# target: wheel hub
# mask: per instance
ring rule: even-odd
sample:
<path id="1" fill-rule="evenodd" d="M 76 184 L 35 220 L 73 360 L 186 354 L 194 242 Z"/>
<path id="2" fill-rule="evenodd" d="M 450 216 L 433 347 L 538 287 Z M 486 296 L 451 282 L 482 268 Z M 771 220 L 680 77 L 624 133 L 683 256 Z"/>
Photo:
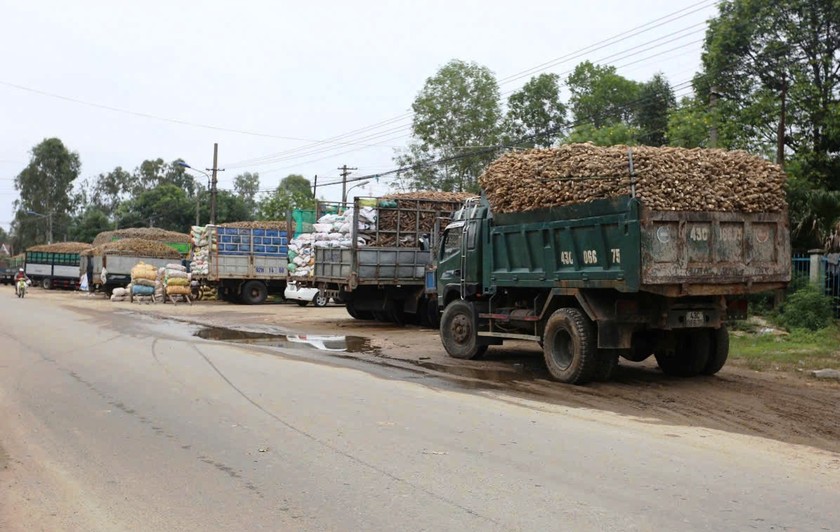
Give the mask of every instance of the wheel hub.
<path id="1" fill-rule="evenodd" d="M 458 344 L 464 343 L 469 340 L 471 333 L 471 329 L 469 319 L 463 315 L 457 315 L 453 321 L 451 327 L 452 337 Z"/>

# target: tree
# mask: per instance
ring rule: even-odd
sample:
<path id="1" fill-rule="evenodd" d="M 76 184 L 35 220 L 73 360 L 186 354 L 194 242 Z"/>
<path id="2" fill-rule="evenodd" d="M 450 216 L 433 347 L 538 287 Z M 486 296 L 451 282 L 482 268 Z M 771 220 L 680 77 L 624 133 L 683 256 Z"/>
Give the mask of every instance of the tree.
<path id="1" fill-rule="evenodd" d="M 695 97 L 684 97 L 676 107 L 669 113 L 666 137 L 668 145 L 678 147 L 690 148 L 707 147 L 709 138 L 709 129 L 713 120 L 706 106 Z"/>
<path id="2" fill-rule="evenodd" d="M 508 99 L 508 107 L 504 127 L 509 142 L 522 146 L 533 147 L 548 147 L 564 137 L 564 128 L 567 123 L 565 106 L 560 99 L 559 75 L 555 74 L 541 74 L 530 79 L 520 90 L 513 93 Z"/>
<path id="3" fill-rule="evenodd" d="M 428 188 L 447 191 L 477 190 L 477 177 L 486 165 L 494 156 L 494 151 L 486 148 L 498 144 L 500 137 L 500 122 L 501 114 L 498 85 L 492 72 L 484 66 L 453 59 L 427 80 L 412 105 L 414 116 L 412 127 L 413 140 L 408 149 L 397 154 L 394 160 L 406 170 L 401 175 L 408 188 Z M 431 160 L 440 168 L 432 172 L 423 170 Z"/>
<path id="4" fill-rule="evenodd" d="M 99 233 L 113 229 L 113 225 L 109 219 L 107 214 L 95 206 L 88 206 L 79 216 L 75 217 L 71 223 L 68 237 L 71 241 L 86 242 L 92 242 Z"/>
<path id="5" fill-rule="evenodd" d="M 658 73 L 649 81 L 641 84 L 638 93 L 638 101 L 635 107 L 635 123 L 639 130 L 639 135 L 638 139 L 640 144 L 652 146 L 661 146 L 666 144 L 669 114 L 674 108 L 676 104 L 674 92 L 666 79 L 662 74 Z"/>
<path id="6" fill-rule="evenodd" d="M 135 186 L 135 180 L 133 175 L 119 166 L 110 172 L 99 174 L 94 183 L 86 182 L 86 188 L 89 201 L 109 216 L 113 215 L 116 210 L 122 202 L 129 198 Z"/>
<path id="7" fill-rule="evenodd" d="M 262 220 L 287 220 L 294 209 L 312 209 L 315 205 L 315 200 L 309 180 L 300 175 L 292 174 L 282 179 L 275 191 L 263 197 L 258 206 L 258 217 Z"/>
<path id="8" fill-rule="evenodd" d="M 255 214 L 257 205 L 256 198 L 259 191 L 260 181 L 258 173 L 247 172 L 237 175 L 234 179 L 234 190 L 237 196 L 242 199 L 252 216 Z"/>
<path id="9" fill-rule="evenodd" d="M 629 145 L 636 145 L 639 132 L 636 128 L 621 122 L 604 126 L 597 128 L 590 124 L 584 124 L 576 127 L 565 140 L 570 143 L 576 143 L 591 142 L 599 146 L 611 146 L 620 144 Z"/>
<path id="10" fill-rule="evenodd" d="M 57 234 L 66 229 L 69 219 L 69 213 L 73 210 L 72 197 L 73 183 L 79 175 L 81 166 L 79 155 L 68 150 L 59 138 L 50 138 L 44 140 L 32 149 L 29 164 L 15 177 L 15 187 L 21 197 L 15 202 L 16 214 L 12 229 L 16 236 L 16 247 L 21 250 L 29 245 L 46 242 L 53 237 L 53 231 Z M 34 211 L 40 215 L 27 214 Z"/>
<path id="11" fill-rule="evenodd" d="M 144 191 L 137 196 L 121 204 L 117 210 L 116 216 L 119 227 L 156 227 L 185 233 L 194 220 L 195 202 L 188 197 L 185 190 L 171 183 L 164 183 L 152 189 Z"/>
<path id="12" fill-rule="evenodd" d="M 622 122 L 629 124 L 633 121 L 640 88 L 638 83 L 618 75 L 614 66 L 599 66 L 587 61 L 579 64 L 567 78 L 567 85 L 571 94 L 569 102 L 576 127 L 587 124 L 592 125 L 596 129 Z"/>

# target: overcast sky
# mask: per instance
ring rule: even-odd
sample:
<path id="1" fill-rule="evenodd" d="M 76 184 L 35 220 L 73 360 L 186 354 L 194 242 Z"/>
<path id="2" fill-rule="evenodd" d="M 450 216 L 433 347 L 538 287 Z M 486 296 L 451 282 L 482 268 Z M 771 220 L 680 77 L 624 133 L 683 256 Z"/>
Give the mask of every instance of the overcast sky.
<path id="1" fill-rule="evenodd" d="M 685 85 L 698 67 L 706 21 L 717 13 L 714 0 L 595 0 L 588 2 L 468 0 L 315 2 L 144 0 L 140 2 L 32 0 L 0 0 L 0 225 L 6 229 L 13 218 L 14 178 L 29 162 L 31 148 L 47 137 L 58 137 L 82 159 L 82 179 L 120 167 L 132 170 L 145 159 L 184 160 L 200 170 L 212 166 L 213 142 L 219 143 L 220 188 L 231 188 L 234 176 L 244 171 L 259 172 L 262 189 L 272 189 L 290 172 L 319 178 L 318 197 L 339 201 L 342 186 L 319 186 L 339 179 L 338 167 L 344 164 L 358 168 L 351 177 L 393 170 L 393 149 L 409 142 L 410 105 L 426 80 L 452 58 L 474 61 L 494 71 L 504 98 L 534 74 L 551 71 L 564 77 L 582 60 L 615 65 L 622 76 L 641 81 L 663 71 L 679 96 L 689 93 Z M 389 178 L 353 190 L 349 195 L 388 192 Z M 619 36 L 597 50 L 591 45 Z"/>

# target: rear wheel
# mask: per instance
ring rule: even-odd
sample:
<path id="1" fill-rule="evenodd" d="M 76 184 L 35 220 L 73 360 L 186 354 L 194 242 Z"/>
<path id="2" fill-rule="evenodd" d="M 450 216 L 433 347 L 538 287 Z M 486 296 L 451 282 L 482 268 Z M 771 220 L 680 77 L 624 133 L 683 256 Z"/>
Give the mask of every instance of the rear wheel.
<path id="1" fill-rule="evenodd" d="M 264 303 L 267 297 L 267 288 L 265 284 L 259 281 L 248 281 L 243 285 L 240 300 L 245 304 L 260 304 Z"/>
<path id="2" fill-rule="evenodd" d="M 709 329 L 677 331 L 671 334 L 677 334 L 676 341 L 676 347 L 673 352 L 667 351 L 655 352 L 654 355 L 661 370 L 667 375 L 679 377 L 690 377 L 695 376 L 703 372 L 710 358 L 711 344 L 711 335 Z"/>
<path id="3" fill-rule="evenodd" d="M 487 346 L 478 344 L 475 315 L 472 305 L 466 302 L 458 300 L 450 303 L 446 308 L 441 319 L 440 334 L 443 345 L 448 354 L 454 358 L 463 359 L 473 359 L 481 356 L 486 352 Z"/>
<path id="4" fill-rule="evenodd" d="M 729 350 L 729 335 L 726 326 L 722 326 L 718 329 L 711 331 L 711 336 L 709 357 L 705 367 L 703 369 L 702 373 L 706 375 L 713 375 L 720 371 L 727 361 Z"/>
<path id="5" fill-rule="evenodd" d="M 595 375 L 598 362 L 595 332 L 593 324 L 580 310 L 573 308 L 560 308 L 549 317 L 543 338 L 544 348 L 544 356 L 547 367 L 553 378 L 561 382 L 572 384 L 584 384 L 592 379 Z"/>
<path id="6" fill-rule="evenodd" d="M 329 298 L 325 295 L 324 295 L 319 292 L 319 293 L 314 296 L 313 300 L 313 304 L 317 307 L 324 307 L 328 304 L 329 300 Z"/>
<path id="7" fill-rule="evenodd" d="M 49 278 L 44 278 L 41 283 L 42 288 L 46 290 L 50 290 L 52 287 L 52 280 Z"/>

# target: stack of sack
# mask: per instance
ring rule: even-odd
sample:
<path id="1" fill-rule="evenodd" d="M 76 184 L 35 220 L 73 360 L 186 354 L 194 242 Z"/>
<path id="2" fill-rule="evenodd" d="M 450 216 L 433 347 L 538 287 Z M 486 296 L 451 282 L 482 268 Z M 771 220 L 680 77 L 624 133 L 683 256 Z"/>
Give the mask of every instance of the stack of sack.
<path id="1" fill-rule="evenodd" d="M 198 300 L 205 301 L 212 301 L 218 299 L 218 293 L 217 288 L 207 285 L 200 285 L 198 293 Z"/>
<path id="2" fill-rule="evenodd" d="M 110 299 L 113 302 L 123 302 L 128 300 L 128 290 L 125 288 L 115 288 L 112 292 Z"/>
<path id="3" fill-rule="evenodd" d="M 157 269 L 157 274 L 155 284 L 155 296 L 156 300 L 165 301 L 165 290 L 164 283 L 166 267 L 162 267 Z"/>
<path id="4" fill-rule="evenodd" d="M 166 265 L 164 272 L 164 277 L 163 284 L 165 288 L 166 296 L 190 296 L 191 292 L 190 281 L 191 283 L 190 274 L 186 273 L 186 268 L 179 264 L 171 263 Z"/>
<path id="5" fill-rule="evenodd" d="M 352 227 L 354 212 L 353 208 L 348 209 L 342 214 L 327 214 L 321 217 L 313 226 L 313 233 L 303 233 L 289 242 L 288 262 L 288 270 L 292 278 L 308 278 L 314 274 L 314 264 L 315 260 L 313 248 L 352 248 L 353 238 L 357 239 L 358 246 L 366 246 L 367 240 L 358 234 L 365 231 L 374 231 L 376 227 L 377 212 L 375 208 L 366 206 L 360 209 L 358 227 Z"/>
<path id="6" fill-rule="evenodd" d="M 130 288 L 132 297 L 142 302 L 148 302 L 152 300 L 155 293 L 155 285 L 157 274 L 157 269 L 152 265 L 140 262 L 131 269 L 131 281 Z"/>
<path id="7" fill-rule="evenodd" d="M 190 235 L 192 240 L 193 248 L 193 256 L 191 264 L 191 272 L 196 275 L 209 275 L 209 254 L 213 251 L 217 251 L 216 232 L 215 226 L 192 226 Z"/>

